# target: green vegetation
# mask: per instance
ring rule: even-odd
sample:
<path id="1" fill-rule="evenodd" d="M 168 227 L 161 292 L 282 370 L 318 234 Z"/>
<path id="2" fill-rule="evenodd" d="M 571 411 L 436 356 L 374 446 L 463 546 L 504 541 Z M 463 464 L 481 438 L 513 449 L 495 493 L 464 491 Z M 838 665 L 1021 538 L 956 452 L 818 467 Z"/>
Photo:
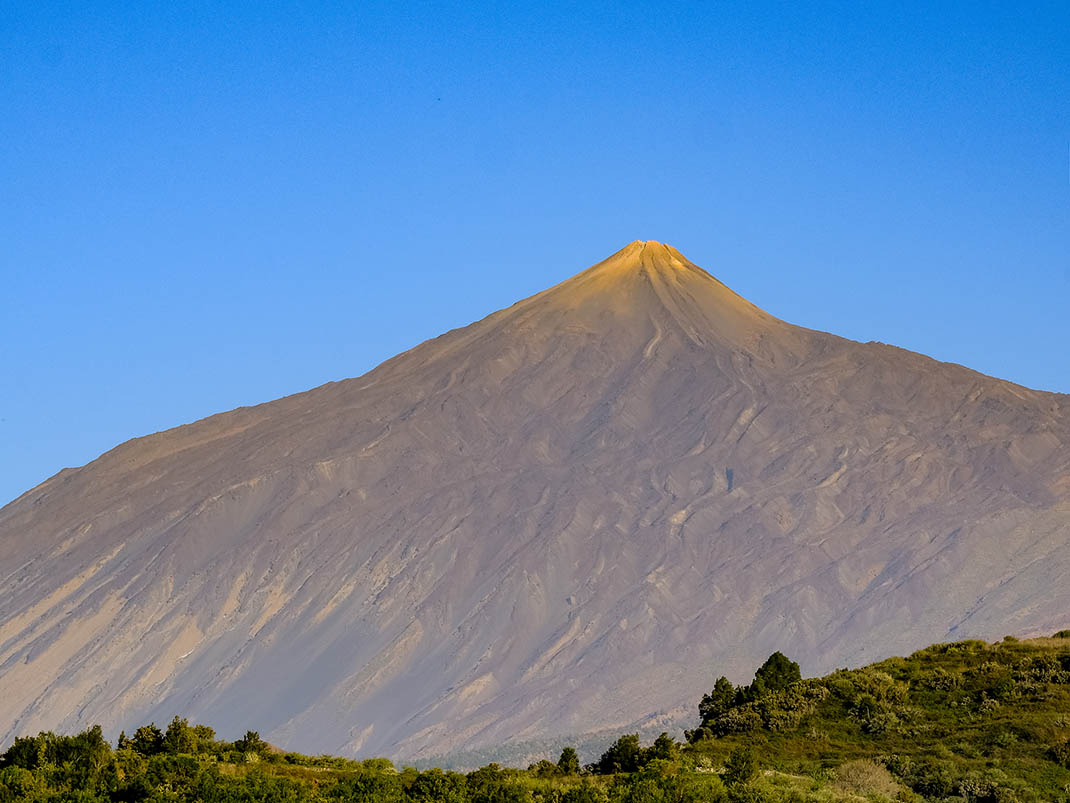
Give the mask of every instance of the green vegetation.
<path id="1" fill-rule="evenodd" d="M 98 726 L 71 737 L 46 733 L 18 739 L 0 758 L 0 801 L 65 801 L 122 803 L 180 801 L 431 803 L 711 803 L 894 801 L 958 801 L 974 803 L 1034 803 L 1070 800 L 1070 632 L 1062 631 L 1050 639 L 959 642 L 932 646 L 907 658 L 895 658 L 856 670 L 841 670 L 822 678 L 801 680 L 798 665 L 777 652 L 759 668 L 751 685 L 737 688 L 721 677 L 699 704 L 701 723 L 681 745 L 664 733 L 646 747 L 637 734 L 622 735 L 596 761 L 582 768 L 574 748 L 564 748 L 556 762 L 546 758 L 521 771 L 491 764 L 467 774 L 396 767 L 385 759 L 358 760 L 280 752 L 251 731 L 235 742 L 219 741 L 212 729 L 177 717 L 162 731 L 151 723 L 109 745 Z"/>
<path id="2" fill-rule="evenodd" d="M 1062 631 L 1051 638 L 1023 641 L 1009 637 L 996 645 L 973 641 L 934 645 L 905 658 L 894 658 L 856 670 L 841 670 L 821 678 L 785 682 L 783 656 L 770 659 L 749 687 L 735 689 L 722 677 L 700 703 L 701 726 L 686 734 L 691 744 L 685 755 L 698 767 L 730 768 L 737 751 L 749 749 L 763 768 L 790 775 L 832 780 L 834 788 L 876 799 L 980 801 L 1070 801 L 1070 632 Z M 775 658 L 777 670 L 762 673 Z"/>

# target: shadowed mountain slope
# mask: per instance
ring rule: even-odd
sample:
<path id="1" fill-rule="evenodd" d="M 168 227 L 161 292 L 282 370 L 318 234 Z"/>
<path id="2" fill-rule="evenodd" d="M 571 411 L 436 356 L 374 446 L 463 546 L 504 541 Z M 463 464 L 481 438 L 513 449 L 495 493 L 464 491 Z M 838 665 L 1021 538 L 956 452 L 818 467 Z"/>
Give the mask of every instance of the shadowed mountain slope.
<path id="1" fill-rule="evenodd" d="M 414 757 L 550 735 L 625 728 L 687 716 L 716 671 L 741 680 L 775 648 L 798 658 L 807 674 L 869 661 L 949 638 L 1049 632 L 1070 623 L 1070 397 L 1034 391 L 890 346 L 858 343 L 789 325 L 749 304 L 667 245 L 638 242 L 552 289 L 399 355 L 360 377 L 127 442 L 82 468 L 63 471 L 0 511 L 0 737 L 99 722 L 113 728 L 179 713 L 238 732 L 254 727 L 275 743 L 322 751 Z"/>

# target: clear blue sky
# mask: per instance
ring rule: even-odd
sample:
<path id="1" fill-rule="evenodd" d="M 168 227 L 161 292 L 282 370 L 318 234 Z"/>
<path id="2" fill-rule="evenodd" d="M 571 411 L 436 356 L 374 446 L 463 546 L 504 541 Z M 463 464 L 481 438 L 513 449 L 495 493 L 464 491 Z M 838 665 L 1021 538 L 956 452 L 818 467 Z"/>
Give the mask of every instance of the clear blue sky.
<path id="1" fill-rule="evenodd" d="M 66 466 L 82 464 L 129 438 L 364 372 L 394 353 L 540 290 L 639 238 L 667 241 L 753 301 L 786 320 L 864 340 L 883 340 L 1038 388 L 1070 392 L 1070 3 L 530 3 L 58 3 L 11 0 L 0 13 L 0 505 Z"/>

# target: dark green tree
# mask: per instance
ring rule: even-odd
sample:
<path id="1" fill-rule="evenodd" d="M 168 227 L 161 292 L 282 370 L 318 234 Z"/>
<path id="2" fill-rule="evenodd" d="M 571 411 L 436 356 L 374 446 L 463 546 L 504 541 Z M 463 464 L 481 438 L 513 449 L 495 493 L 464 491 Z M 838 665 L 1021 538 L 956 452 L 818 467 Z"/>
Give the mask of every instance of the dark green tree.
<path id="1" fill-rule="evenodd" d="M 676 761 L 679 757 L 679 749 L 676 743 L 667 733 L 663 732 L 657 738 L 651 747 L 643 750 L 642 763 L 645 764 L 650 761 L 655 760 L 659 760 L 671 762 Z"/>
<path id="2" fill-rule="evenodd" d="M 754 681 L 744 692 L 742 696 L 744 702 L 754 700 L 769 692 L 782 690 L 801 680 L 801 672 L 798 664 L 778 651 L 772 654 L 755 673 Z"/>
<path id="3" fill-rule="evenodd" d="M 722 676 L 717 679 L 712 691 L 704 696 L 699 705 L 699 712 L 703 725 L 726 713 L 732 706 L 736 696 L 736 690 L 731 682 L 726 677 Z"/>
<path id="4" fill-rule="evenodd" d="M 142 726 L 137 729 L 131 742 L 132 748 L 140 754 L 147 757 L 155 755 L 161 752 L 163 748 L 163 734 L 160 730 L 153 722 L 148 725 Z"/>
<path id="5" fill-rule="evenodd" d="M 34 770 L 48 761 L 48 737 L 55 738 L 54 734 L 47 732 L 43 732 L 35 737 L 16 737 L 12 745 L 0 758 L 0 766 L 7 767 L 16 767 L 27 770 Z"/>
<path id="6" fill-rule="evenodd" d="M 640 746 L 638 734 L 627 734 L 620 737 L 600 758 L 595 767 L 596 771 L 600 774 L 629 773 L 638 770 L 640 765 Z"/>
<path id="7" fill-rule="evenodd" d="M 570 746 L 565 746 L 562 751 L 557 764 L 561 774 L 568 776 L 578 775 L 580 771 L 580 764 L 577 753 L 574 748 Z"/>
<path id="8" fill-rule="evenodd" d="M 259 733 L 254 731 L 247 731 L 243 738 L 234 742 L 234 749 L 240 752 L 247 753 L 254 753 L 261 756 L 266 756 L 270 751 L 270 745 L 259 737 Z"/>

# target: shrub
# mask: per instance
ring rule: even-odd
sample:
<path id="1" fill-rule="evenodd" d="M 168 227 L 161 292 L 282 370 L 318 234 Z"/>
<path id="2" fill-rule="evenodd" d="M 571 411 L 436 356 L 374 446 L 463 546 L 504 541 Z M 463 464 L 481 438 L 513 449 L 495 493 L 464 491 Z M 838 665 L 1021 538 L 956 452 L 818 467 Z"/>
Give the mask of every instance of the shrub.
<path id="1" fill-rule="evenodd" d="M 726 785 L 731 786 L 749 783 L 757 774 L 758 769 L 753 752 L 746 748 L 738 748 L 731 753 L 726 760 L 722 778 Z"/>
<path id="2" fill-rule="evenodd" d="M 926 797 L 940 799 L 950 796 L 955 790 L 956 784 L 953 768 L 945 762 L 926 761 L 913 766 L 907 779 L 914 791 Z"/>
<path id="3" fill-rule="evenodd" d="M 465 803 L 467 799 L 467 781 L 464 776 L 453 772 L 444 772 L 438 769 L 430 769 L 418 775 L 407 789 L 407 798 L 414 803 Z"/>
<path id="4" fill-rule="evenodd" d="M 761 717 L 751 704 L 743 708 L 734 708 L 711 724 L 711 729 L 715 735 L 722 736 L 733 733 L 742 733 L 760 729 L 763 723 Z"/>
<path id="5" fill-rule="evenodd" d="M 918 679 L 918 684 L 924 688 L 941 691 L 949 691 L 958 687 L 961 683 L 961 676 L 956 673 L 952 673 L 942 668 L 938 668 L 924 673 Z"/>
<path id="6" fill-rule="evenodd" d="M 866 759 L 859 759 L 846 762 L 836 769 L 834 784 L 839 788 L 852 793 L 863 796 L 871 794 L 881 795 L 893 799 L 900 789 L 899 785 L 886 767 L 874 761 Z"/>
<path id="7" fill-rule="evenodd" d="M 555 777 L 560 774 L 558 766 L 554 763 L 546 759 L 542 759 L 537 762 L 530 764 L 527 769 L 528 773 L 537 778 L 542 778 L 542 779 Z"/>
<path id="8" fill-rule="evenodd" d="M 863 732 L 870 734 L 883 734 L 898 724 L 898 717 L 883 701 L 876 699 L 872 694 L 862 694 L 856 698 L 849 714 L 859 722 Z"/>
<path id="9" fill-rule="evenodd" d="M 1049 754 L 1053 761 L 1069 769 L 1070 769 L 1070 742 L 1058 744 L 1050 749 Z"/>

